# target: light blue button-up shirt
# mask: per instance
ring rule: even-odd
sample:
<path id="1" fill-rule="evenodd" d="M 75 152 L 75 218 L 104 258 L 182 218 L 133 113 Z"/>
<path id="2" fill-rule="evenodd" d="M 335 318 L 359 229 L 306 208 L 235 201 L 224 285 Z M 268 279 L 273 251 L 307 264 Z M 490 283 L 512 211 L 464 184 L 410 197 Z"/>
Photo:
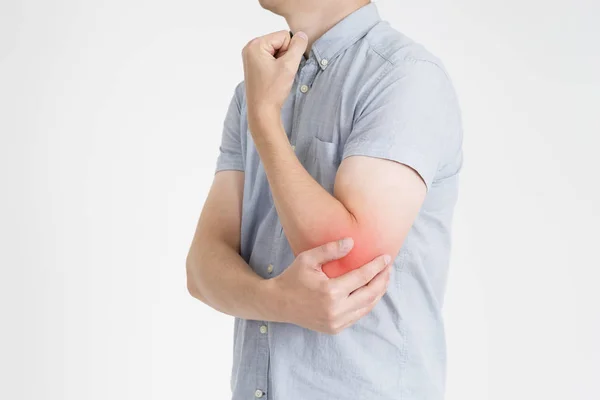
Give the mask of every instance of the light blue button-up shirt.
<path id="1" fill-rule="evenodd" d="M 368 315 L 337 335 L 319 333 L 291 324 L 235 319 L 231 387 L 234 400 L 247 400 L 258 397 L 271 400 L 438 400 L 443 398 L 446 357 L 442 308 L 449 259 L 452 212 L 457 198 L 458 176 L 462 163 L 462 131 L 458 103 L 450 80 L 441 62 L 423 47 L 397 31 L 379 17 L 374 3 L 359 9 L 334 26 L 313 44 L 309 57 L 301 62 L 290 94 L 282 110 L 284 128 L 299 160 L 316 181 L 332 194 L 336 171 L 344 157 L 359 155 L 388 159 L 410 166 L 420 174 L 427 187 L 426 199 L 395 261 L 388 291 Z M 258 275 L 266 279 L 276 276 L 293 262 L 294 257 L 279 221 L 264 170 L 248 129 L 243 81 L 237 86 L 225 120 L 217 170 L 239 170 L 245 172 L 241 234 L 241 255 Z"/>

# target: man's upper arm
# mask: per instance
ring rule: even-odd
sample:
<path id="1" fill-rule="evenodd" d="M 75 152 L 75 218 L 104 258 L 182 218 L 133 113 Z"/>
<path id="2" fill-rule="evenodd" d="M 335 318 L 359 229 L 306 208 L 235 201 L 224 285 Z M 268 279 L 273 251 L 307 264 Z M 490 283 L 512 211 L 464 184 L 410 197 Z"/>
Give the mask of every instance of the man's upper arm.
<path id="1" fill-rule="evenodd" d="M 207 301 L 197 286 L 199 281 L 199 273 L 206 263 L 215 262 L 208 252 L 231 251 L 240 254 L 241 220 L 244 179 L 244 162 L 241 131 L 241 109 L 243 84 L 238 84 L 230 101 L 224 121 L 219 154 L 216 165 L 214 179 L 203 207 L 186 261 L 188 289 L 193 296 L 205 302 Z"/>
<path id="2" fill-rule="evenodd" d="M 368 253 L 374 256 L 385 253 L 393 255 L 397 254 L 415 219 L 438 170 L 444 163 L 445 149 L 456 136 L 457 122 L 457 104 L 451 84 L 444 71 L 428 61 L 395 69 L 382 79 L 358 108 L 352 131 L 344 144 L 342 162 L 336 176 L 334 195 L 352 214 L 360 227 L 361 242 L 367 247 L 357 253 Z"/>
<path id="3" fill-rule="evenodd" d="M 241 211 L 242 207 L 244 176 L 244 160 L 241 136 L 241 109 L 243 101 L 243 81 L 236 86 L 230 101 L 224 120 L 214 179 L 200 217 L 194 238 L 194 246 L 196 246 L 199 238 L 210 241 L 219 240 L 239 251 L 240 239 Z"/>
<path id="4" fill-rule="evenodd" d="M 216 173 L 211 187 L 200 217 L 194 241 L 195 243 L 201 240 L 208 241 L 219 241 L 225 243 L 235 250 L 239 253 L 240 243 L 240 233 L 244 177 L 244 173 L 239 171 L 228 170 Z"/>
<path id="5" fill-rule="evenodd" d="M 353 156 L 345 159 L 340 166 L 336 179 L 334 192 L 335 196 L 355 218 L 359 227 L 360 238 L 355 238 L 356 245 L 362 248 L 355 248 L 349 256 L 349 263 L 355 256 L 357 265 L 381 254 L 389 254 L 394 256 L 398 253 L 413 222 L 418 213 L 426 194 L 426 187 L 419 175 L 411 168 L 399 163 L 390 160 L 361 156 Z"/>

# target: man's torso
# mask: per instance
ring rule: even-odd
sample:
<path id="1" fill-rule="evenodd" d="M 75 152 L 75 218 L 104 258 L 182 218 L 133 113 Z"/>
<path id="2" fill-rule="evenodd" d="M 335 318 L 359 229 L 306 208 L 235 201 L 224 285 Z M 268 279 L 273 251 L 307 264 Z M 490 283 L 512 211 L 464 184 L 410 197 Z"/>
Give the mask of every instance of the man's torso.
<path id="1" fill-rule="evenodd" d="M 388 292 L 371 312 L 351 327 L 336 335 L 322 334 L 290 324 L 236 319 L 234 333 L 234 360 L 231 381 L 234 400 L 249 399 L 258 394 L 265 399 L 390 399 L 442 399 L 445 376 L 445 342 L 441 310 L 449 261 L 451 220 L 458 189 L 458 176 L 462 163 L 460 116 L 449 123 L 448 129 L 456 130 L 455 138 L 441 155 L 440 167 L 432 178 L 426 199 L 395 261 Z M 308 172 L 332 194 L 335 175 L 343 156 L 345 144 L 352 131 L 356 111 L 388 70 L 433 64 L 443 72 L 443 64 L 422 47 L 396 31 L 378 17 L 375 5 L 369 4 L 345 19 L 315 43 L 309 58 L 302 61 L 290 94 L 282 110 L 282 122 L 295 153 Z M 241 254 L 256 273 L 266 279 L 275 277 L 293 262 L 294 257 L 279 221 L 264 170 L 248 129 L 242 83 L 236 90 L 240 107 L 239 124 L 241 155 L 245 177 L 242 215 Z"/>

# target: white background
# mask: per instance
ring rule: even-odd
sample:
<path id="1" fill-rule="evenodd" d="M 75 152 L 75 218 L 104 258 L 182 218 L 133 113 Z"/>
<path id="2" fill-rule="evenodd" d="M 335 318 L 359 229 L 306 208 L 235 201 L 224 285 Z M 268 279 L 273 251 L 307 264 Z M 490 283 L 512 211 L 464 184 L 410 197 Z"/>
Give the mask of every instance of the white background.
<path id="1" fill-rule="evenodd" d="M 236 84 L 242 79 L 241 48 L 251 37 L 286 28 L 285 21 L 259 8 L 257 1 L 144 0 L 70 1 L 1 0 L 0 11 L 0 399 L 227 399 L 231 361 L 232 321 L 187 295 L 184 262 L 196 221 L 211 182 L 225 111 Z M 600 78 L 600 3 L 595 0 L 552 1 L 382 0 L 378 4 L 382 17 L 442 58 L 453 78 L 463 108 L 465 165 L 455 220 L 453 255 L 445 311 L 449 352 L 447 400 L 482 399 L 600 399 L 600 385 L 599 192 Z"/>

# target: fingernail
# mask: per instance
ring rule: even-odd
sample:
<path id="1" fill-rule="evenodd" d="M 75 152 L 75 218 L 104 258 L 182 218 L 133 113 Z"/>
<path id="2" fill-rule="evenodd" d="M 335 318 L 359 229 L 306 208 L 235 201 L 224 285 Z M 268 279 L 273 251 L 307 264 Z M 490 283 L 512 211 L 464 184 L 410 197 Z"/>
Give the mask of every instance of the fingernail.
<path id="1" fill-rule="evenodd" d="M 298 36 L 306 40 L 308 40 L 308 38 L 307 34 L 301 31 L 297 32 L 294 35 Z"/>
<path id="2" fill-rule="evenodd" d="M 385 255 L 384 257 L 384 261 L 385 265 L 388 265 L 391 261 L 391 257 L 389 255 Z"/>
<path id="3" fill-rule="evenodd" d="M 340 250 L 344 252 L 349 250 L 352 248 L 353 244 L 353 239 L 351 238 L 345 238 L 341 240 L 340 241 L 339 246 L 340 244 Z"/>

